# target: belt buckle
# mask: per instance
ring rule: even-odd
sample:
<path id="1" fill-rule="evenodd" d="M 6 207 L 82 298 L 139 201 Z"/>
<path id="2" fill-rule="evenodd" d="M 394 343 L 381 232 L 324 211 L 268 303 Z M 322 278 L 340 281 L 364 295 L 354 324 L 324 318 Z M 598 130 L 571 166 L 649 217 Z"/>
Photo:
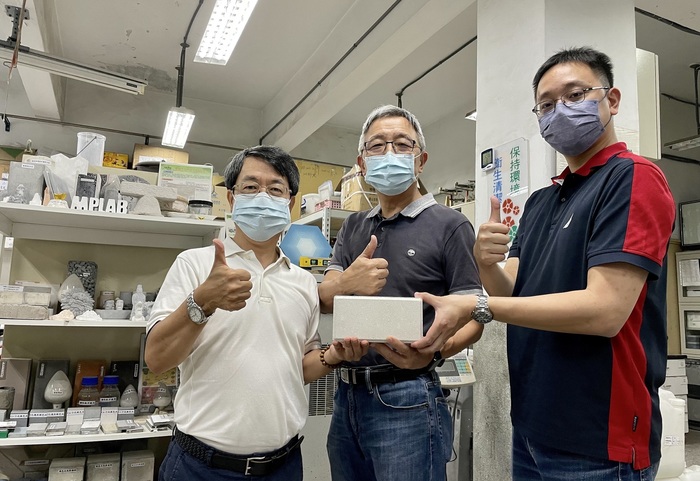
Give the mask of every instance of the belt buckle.
<path id="1" fill-rule="evenodd" d="M 341 380 L 347 384 L 355 384 L 356 379 L 355 378 L 355 370 L 350 368 L 346 368 L 344 367 L 340 369 L 340 374 Z M 352 372 L 352 381 L 350 377 L 350 376 L 350 372 Z"/>
<path id="2" fill-rule="evenodd" d="M 266 459 L 263 455 L 262 457 L 251 457 L 246 459 L 246 466 L 245 470 L 244 475 L 249 476 L 251 476 L 250 470 L 252 469 L 251 462 L 252 461 L 258 461 Z"/>

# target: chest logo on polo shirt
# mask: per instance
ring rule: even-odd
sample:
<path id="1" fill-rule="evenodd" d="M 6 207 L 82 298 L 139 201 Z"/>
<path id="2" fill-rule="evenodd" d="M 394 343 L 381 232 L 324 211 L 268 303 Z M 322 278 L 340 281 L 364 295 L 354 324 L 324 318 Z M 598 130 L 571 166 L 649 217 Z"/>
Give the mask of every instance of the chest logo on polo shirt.
<path id="1" fill-rule="evenodd" d="M 416 253 L 414 249 L 410 248 L 412 249 L 408 249 L 407 254 L 407 255 L 411 257 L 414 256 L 415 256 Z"/>
<path id="2" fill-rule="evenodd" d="M 563 227 L 563 229 L 567 229 L 569 226 L 573 218 L 573 212 L 571 216 L 569 219 Z"/>

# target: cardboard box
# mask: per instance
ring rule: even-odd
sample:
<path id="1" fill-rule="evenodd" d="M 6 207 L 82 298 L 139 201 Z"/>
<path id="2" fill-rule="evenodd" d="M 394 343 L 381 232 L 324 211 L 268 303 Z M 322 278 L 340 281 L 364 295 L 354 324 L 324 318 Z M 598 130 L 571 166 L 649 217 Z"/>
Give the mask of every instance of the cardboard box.
<path id="1" fill-rule="evenodd" d="M 103 166 L 124 169 L 128 167 L 129 160 L 129 156 L 128 154 L 112 152 L 104 152 L 103 161 Z"/>
<path id="2" fill-rule="evenodd" d="M 374 188 L 366 183 L 358 165 L 354 165 L 341 179 L 340 185 L 339 189 L 341 193 L 341 208 L 347 210 L 359 211 L 368 210 L 374 207 L 378 202 L 377 194 Z"/>
<path id="3" fill-rule="evenodd" d="M 356 211 L 363 211 L 373 209 L 379 202 L 378 197 L 376 193 L 355 191 L 341 202 L 341 208 L 345 210 Z"/>
<path id="4" fill-rule="evenodd" d="M 182 164 L 188 164 L 189 160 L 189 153 L 184 151 L 140 144 L 135 144 L 134 147 L 132 169 L 135 169 L 138 164 L 142 162 L 166 162 Z"/>
<path id="5" fill-rule="evenodd" d="M 212 195 L 211 201 L 213 202 L 212 213 L 217 218 L 223 219 L 226 213 L 230 212 L 231 208 L 228 201 L 227 196 L 227 190 L 225 186 L 215 186 Z"/>

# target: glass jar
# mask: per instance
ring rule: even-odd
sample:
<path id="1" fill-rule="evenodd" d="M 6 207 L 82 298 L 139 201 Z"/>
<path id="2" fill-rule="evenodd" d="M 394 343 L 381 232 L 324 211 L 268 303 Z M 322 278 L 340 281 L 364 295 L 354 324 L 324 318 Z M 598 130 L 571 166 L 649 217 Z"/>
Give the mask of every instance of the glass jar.
<path id="1" fill-rule="evenodd" d="M 80 390 L 78 394 L 78 400 L 77 407 L 86 407 L 95 406 L 99 404 L 98 377 L 96 376 L 87 376 L 82 378 Z"/>
<path id="2" fill-rule="evenodd" d="M 211 216 L 213 206 L 213 202 L 206 200 L 189 200 L 188 204 L 189 212 L 193 218 L 204 219 L 208 216 Z"/>
<path id="3" fill-rule="evenodd" d="M 120 398 L 120 394 L 118 386 L 119 380 L 119 376 L 115 375 L 104 376 L 102 389 L 99 394 L 99 405 L 102 407 L 119 407 Z"/>

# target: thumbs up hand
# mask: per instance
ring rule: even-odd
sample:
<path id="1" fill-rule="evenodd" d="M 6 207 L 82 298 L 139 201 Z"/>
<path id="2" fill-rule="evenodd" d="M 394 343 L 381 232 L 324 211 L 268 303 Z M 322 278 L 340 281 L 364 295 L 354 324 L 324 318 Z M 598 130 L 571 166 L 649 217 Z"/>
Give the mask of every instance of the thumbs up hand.
<path id="1" fill-rule="evenodd" d="M 246 301 L 251 295 L 252 284 L 250 274 L 247 270 L 230 268 L 227 264 L 223 242 L 216 238 L 213 242 L 215 250 L 214 260 L 208 277 L 195 291 L 195 300 L 204 310 L 207 315 L 211 315 L 217 308 L 232 311 L 239 310 L 246 306 Z"/>
<path id="2" fill-rule="evenodd" d="M 480 225 L 473 250 L 477 264 L 481 267 L 485 267 L 493 265 L 504 260 L 508 249 L 507 245 L 510 240 L 508 227 L 501 223 L 500 212 L 500 203 L 496 196 L 491 196 L 491 213 L 488 221 Z"/>
<path id="3" fill-rule="evenodd" d="M 346 287 L 346 292 L 358 295 L 374 295 L 380 292 L 384 286 L 389 273 L 388 268 L 388 262 L 382 258 L 373 258 L 377 245 L 377 239 L 375 235 L 372 235 L 370 241 L 364 250 L 355 260 L 343 273 L 343 283 Z"/>

